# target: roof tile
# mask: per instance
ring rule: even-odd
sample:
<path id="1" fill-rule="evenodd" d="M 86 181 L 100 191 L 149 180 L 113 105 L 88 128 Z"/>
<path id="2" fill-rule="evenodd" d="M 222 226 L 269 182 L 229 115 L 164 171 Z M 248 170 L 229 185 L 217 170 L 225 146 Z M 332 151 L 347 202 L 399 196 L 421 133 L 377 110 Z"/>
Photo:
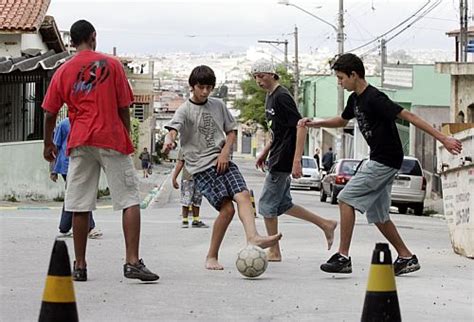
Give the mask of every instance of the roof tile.
<path id="1" fill-rule="evenodd" d="M 51 0 L 0 0 L 0 31 L 9 31 L 7 32 L 23 31 L 27 32 L 40 30 L 39 29 L 43 21 Z"/>

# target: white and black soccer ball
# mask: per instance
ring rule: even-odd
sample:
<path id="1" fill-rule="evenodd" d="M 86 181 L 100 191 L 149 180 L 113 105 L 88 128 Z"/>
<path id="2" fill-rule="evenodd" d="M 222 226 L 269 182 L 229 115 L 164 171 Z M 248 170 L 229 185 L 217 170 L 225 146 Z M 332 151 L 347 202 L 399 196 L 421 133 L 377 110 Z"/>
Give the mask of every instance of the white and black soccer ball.
<path id="1" fill-rule="evenodd" d="M 236 266 L 239 272 L 244 276 L 252 278 L 257 277 L 264 273 L 268 265 L 267 257 L 265 251 L 261 248 L 257 246 L 253 245 L 248 245 L 248 246 L 240 250 L 238 254 L 236 262 Z"/>

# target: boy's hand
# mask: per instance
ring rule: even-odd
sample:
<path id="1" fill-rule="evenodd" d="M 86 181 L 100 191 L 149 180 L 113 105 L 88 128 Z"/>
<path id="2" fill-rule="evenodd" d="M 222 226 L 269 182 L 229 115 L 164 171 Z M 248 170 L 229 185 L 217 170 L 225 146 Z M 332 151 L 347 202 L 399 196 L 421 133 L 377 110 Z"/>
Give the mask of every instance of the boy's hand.
<path id="1" fill-rule="evenodd" d="M 172 180 L 172 184 L 175 189 L 179 189 L 179 185 L 176 179 L 177 178 L 173 178 Z"/>
<path id="2" fill-rule="evenodd" d="M 57 182 L 58 176 L 58 174 L 56 173 L 52 173 L 50 174 L 50 178 L 53 182 Z"/>
<path id="3" fill-rule="evenodd" d="M 228 156 L 221 152 L 218 157 L 216 162 L 217 172 L 219 174 L 225 173 L 227 171 L 229 162 L 229 158 Z"/>
<path id="4" fill-rule="evenodd" d="M 52 143 L 50 144 L 45 144 L 44 146 L 43 153 L 44 159 L 48 161 L 49 162 L 51 162 L 55 160 L 57 155 L 57 147 Z"/>
<path id="5" fill-rule="evenodd" d="M 444 146 L 451 154 L 456 155 L 462 152 L 462 145 L 461 141 L 452 137 L 448 137 L 446 136 L 442 143 Z"/>
<path id="6" fill-rule="evenodd" d="M 165 154 L 168 154 L 170 150 L 174 149 L 174 148 L 176 145 L 174 141 L 167 135 L 165 138 L 163 146 L 161 152 Z"/>
<path id="7" fill-rule="evenodd" d="M 308 126 L 308 123 L 310 123 L 312 119 L 307 117 L 303 117 L 305 118 L 300 119 L 297 124 L 298 127 L 304 127 Z"/>
<path id="8" fill-rule="evenodd" d="M 292 171 L 292 177 L 296 179 L 302 177 L 302 170 L 301 161 L 295 161 L 293 162 Z"/>
<path id="9" fill-rule="evenodd" d="M 265 163 L 266 159 L 266 157 L 267 156 L 260 154 L 259 155 L 257 158 L 256 163 L 255 165 L 258 170 L 259 168 L 263 170 L 264 170 Z"/>

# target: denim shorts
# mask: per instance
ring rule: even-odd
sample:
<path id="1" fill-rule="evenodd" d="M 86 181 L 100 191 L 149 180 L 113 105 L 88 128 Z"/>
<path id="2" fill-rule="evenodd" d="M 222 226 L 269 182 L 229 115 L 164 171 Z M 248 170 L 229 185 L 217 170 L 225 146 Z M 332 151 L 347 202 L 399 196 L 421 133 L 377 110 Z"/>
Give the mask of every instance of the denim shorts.
<path id="1" fill-rule="evenodd" d="M 350 180 L 338 196 L 338 200 L 343 202 L 353 207 L 362 213 L 366 213 L 367 219 L 369 223 L 383 223 L 390 220 L 389 212 L 391 203 L 391 191 L 394 178 L 398 170 L 375 161 L 369 160 Z"/>
<path id="2" fill-rule="evenodd" d="M 285 213 L 288 210 L 294 206 L 290 192 L 290 188 L 291 180 L 290 173 L 273 171 L 268 173 L 265 179 L 264 186 L 258 203 L 259 213 L 266 218 L 273 218 Z"/>
<path id="3" fill-rule="evenodd" d="M 219 211 L 225 199 L 233 199 L 234 195 L 243 191 L 248 191 L 248 189 L 245 181 L 237 166 L 231 161 L 229 163 L 229 167 L 226 172 L 222 174 L 218 174 L 215 166 L 193 175 L 196 187 L 215 209 Z"/>

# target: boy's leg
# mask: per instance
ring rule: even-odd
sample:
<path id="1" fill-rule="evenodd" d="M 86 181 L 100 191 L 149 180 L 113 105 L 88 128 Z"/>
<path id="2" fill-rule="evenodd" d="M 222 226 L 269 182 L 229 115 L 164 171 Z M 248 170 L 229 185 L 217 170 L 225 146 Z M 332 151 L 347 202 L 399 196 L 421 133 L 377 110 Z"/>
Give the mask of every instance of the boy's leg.
<path id="1" fill-rule="evenodd" d="M 122 222 L 126 248 L 126 263 L 134 264 L 139 261 L 139 251 L 140 229 L 140 210 L 139 205 L 134 205 L 123 210 Z"/>
<path id="2" fill-rule="evenodd" d="M 268 218 L 264 217 L 264 222 L 266 227 L 267 233 L 269 236 L 274 235 L 278 233 L 278 217 L 270 218 Z M 281 251 L 279 245 L 278 241 L 276 244 L 268 248 L 267 257 L 268 261 L 276 262 L 280 262 L 281 260 Z"/>
<path id="3" fill-rule="evenodd" d="M 189 214 L 189 206 L 182 205 L 182 228 L 188 228 L 189 222 L 189 218 L 188 220 Z"/>
<path id="4" fill-rule="evenodd" d="M 383 223 L 374 223 L 380 231 L 396 250 L 400 257 L 410 258 L 413 255 L 404 243 L 396 228 L 395 224 L 390 220 Z"/>
<path id="5" fill-rule="evenodd" d="M 308 221 L 314 224 L 323 230 L 327 241 L 328 249 L 329 251 L 333 243 L 334 237 L 334 232 L 337 226 L 337 222 L 333 220 L 326 219 L 319 216 L 298 205 L 294 205 L 294 206 L 285 212 L 285 213 L 289 215 L 303 220 Z"/>
<path id="6" fill-rule="evenodd" d="M 89 230 L 90 230 L 94 229 L 96 225 L 94 220 L 93 217 L 92 211 L 90 212 L 89 213 Z"/>
<path id="7" fill-rule="evenodd" d="M 354 227 L 355 223 L 355 212 L 353 207 L 339 200 L 340 216 L 340 238 L 339 253 L 343 255 L 348 256 Z"/>
<path id="8" fill-rule="evenodd" d="M 258 234 L 256 229 L 255 218 L 253 212 L 253 208 L 251 202 L 250 195 L 247 189 L 234 195 L 234 200 L 236 201 L 238 208 L 238 212 L 239 218 L 243 225 L 246 236 L 247 242 L 254 245 L 258 246 L 262 248 L 267 248 L 272 246 L 276 244 L 282 237 L 281 233 L 269 236 L 264 237 Z"/>
<path id="9" fill-rule="evenodd" d="M 65 211 L 64 204 L 63 204 L 60 221 L 59 228 L 60 233 L 64 234 L 68 233 L 71 229 L 72 227 L 73 213 L 68 211 Z"/>
<path id="10" fill-rule="evenodd" d="M 226 231 L 228 227 L 231 222 L 235 212 L 234 207 L 230 199 L 225 199 L 222 203 L 218 216 L 214 222 L 212 230 L 211 239 L 209 250 L 206 259 L 205 268 L 212 270 L 222 270 L 223 266 L 219 264 L 218 259 L 218 252 Z"/>
<path id="11" fill-rule="evenodd" d="M 75 269 L 79 268 L 83 269 L 87 267 L 86 260 L 86 251 L 87 241 L 89 230 L 89 212 L 74 212 L 73 219 L 73 235 L 75 255 Z"/>

